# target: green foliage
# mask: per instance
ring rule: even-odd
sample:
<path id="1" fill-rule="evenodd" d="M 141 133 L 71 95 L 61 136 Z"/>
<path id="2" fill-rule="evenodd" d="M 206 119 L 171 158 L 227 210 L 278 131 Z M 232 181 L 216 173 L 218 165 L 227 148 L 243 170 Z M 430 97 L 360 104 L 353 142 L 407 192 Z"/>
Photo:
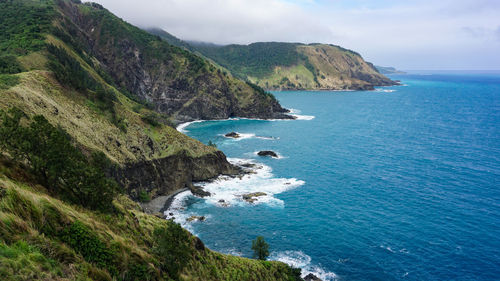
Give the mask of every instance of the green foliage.
<path id="1" fill-rule="evenodd" d="M 19 77 L 14 75 L 4 74 L 0 74 L 0 89 L 7 89 L 12 87 L 18 84 L 19 82 Z"/>
<path id="2" fill-rule="evenodd" d="M 138 198 L 140 202 L 147 202 L 151 201 L 151 197 L 148 193 L 147 191 L 143 190 L 141 190 L 138 195 Z"/>
<path id="3" fill-rule="evenodd" d="M 252 249 L 254 252 L 253 256 L 258 259 L 261 260 L 266 260 L 269 255 L 269 246 L 267 242 L 265 242 L 264 237 L 260 236 L 259 236 L 254 240 L 252 242 Z"/>
<path id="4" fill-rule="evenodd" d="M 45 256 L 38 248 L 31 245 L 24 241 L 18 241 L 10 245 L 5 244 L 0 239 L 0 279 L 4 281 L 25 280 L 51 280 L 58 279 L 58 277 L 62 276 L 62 271 L 55 261 Z"/>
<path id="5" fill-rule="evenodd" d="M 47 44 L 47 49 L 51 55 L 52 58 L 49 62 L 48 66 L 50 70 L 54 72 L 54 74 L 59 82 L 64 85 L 68 85 L 78 90 L 84 90 L 88 89 L 95 90 L 99 87 L 99 84 L 83 69 L 78 61 L 66 52 L 64 48 L 55 46 L 51 44 Z"/>
<path id="6" fill-rule="evenodd" d="M 195 49 L 199 51 L 206 56 L 212 59 L 222 66 L 231 70 L 235 76 L 242 78 L 249 76 L 261 78 L 272 73 L 275 66 L 291 66 L 297 63 L 300 57 L 296 49 L 296 44 L 288 43 L 267 42 L 265 43 L 255 43 L 248 45 L 235 45 L 221 46 L 205 44 L 195 45 Z"/>
<path id="7" fill-rule="evenodd" d="M 213 143 L 210 139 L 207 145 L 212 147 L 217 148 L 217 146 L 214 142 Z"/>
<path id="8" fill-rule="evenodd" d="M 167 228 L 156 228 L 154 231 L 154 239 L 155 243 L 153 251 L 161 258 L 161 264 L 162 270 L 164 270 L 174 279 L 178 280 L 180 271 L 186 266 L 190 258 L 192 249 L 190 246 L 190 235 L 178 224 L 170 221 Z"/>
<path id="9" fill-rule="evenodd" d="M 66 243 L 78 253 L 82 255 L 85 259 L 85 260 L 94 264 L 101 268 L 106 269 L 113 275 L 117 274 L 116 264 L 114 263 L 116 251 L 107 246 L 105 243 L 100 240 L 96 233 L 91 230 L 88 226 L 79 221 L 75 221 L 68 227 L 63 230 L 60 236 L 62 241 Z"/>
<path id="10" fill-rule="evenodd" d="M 0 148 L 10 154 L 14 159 L 27 162 L 38 181 L 47 187 L 54 194 L 68 201 L 93 209 L 108 211 L 113 209 L 112 201 L 118 191 L 117 183 L 106 177 L 105 172 L 110 165 L 109 161 L 103 153 L 92 153 L 91 159 L 86 158 L 81 151 L 72 144 L 69 135 L 60 128 L 53 127 L 43 116 L 38 115 L 29 120 L 20 109 L 13 108 L 8 112 L 0 111 Z M 24 117 L 30 124 L 24 127 L 21 122 Z"/>
<path id="11" fill-rule="evenodd" d="M 248 81 L 246 81 L 246 84 L 253 88 L 261 97 L 265 98 L 269 98 L 272 100 L 276 100 L 275 96 L 271 93 L 266 91 L 261 87 L 255 84 Z M 287 80 L 289 79 L 285 77 Z"/>
<path id="12" fill-rule="evenodd" d="M 20 65 L 15 56 L 9 55 L 5 55 L 7 56 L 0 56 L 0 74 L 15 74 L 24 71 L 23 67 Z"/>
<path id="13" fill-rule="evenodd" d="M 47 32 L 50 26 L 51 20 L 55 12 L 51 6 L 49 1 L 45 0 L 35 1 L 11 1 L 0 1 L 0 54 L 5 53 L 9 53 L 21 55 L 40 50 L 44 48 L 44 37 L 43 33 Z"/>

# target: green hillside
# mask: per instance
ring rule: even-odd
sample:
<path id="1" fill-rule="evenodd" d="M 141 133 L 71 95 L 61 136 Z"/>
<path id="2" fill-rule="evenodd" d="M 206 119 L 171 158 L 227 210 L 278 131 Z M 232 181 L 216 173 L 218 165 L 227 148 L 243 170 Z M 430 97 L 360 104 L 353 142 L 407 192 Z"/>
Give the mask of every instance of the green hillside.
<path id="1" fill-rule="evenodd" d="M 395 83 L 381 74 L 369 63 L 365 62 L 358 53 L 335 45 L 268 42 L 266 43 L 255 43 L 248 45 L 232 45 L 224 46 L 202 45 L 195 45 L 194 48 L 201 53 L 224 67 L 228 68 L 237 77 L 248 80 L 264 88 L 274 90 L 290 89 L 323 90 L 359 89 L 366 90 L 373 89 L 374 86 L 387 86 Z"/>
<path id="2" fill-rule="evenodd" d="M 253 83 L 268 90 L 346 90 L 370 90 L 377 86 L 385 86 L 394 85 L 397 83 L 382 75 L 371 63 L 365 62 L 359 53 L 335 45 L 325 44 L 311 44 L 272 42 L 262 42 L 245 45 L 220 45 L 198 42 L 185 42 L 160 29 L 156 28 L 147 31 L 175 45 L 197 53 L 212 61 L 223 69 L 227 69 L 236 77 Z"/>
<path id="3" fill-rule="evenodd" d="M 0 280 L 297 280 L 297 271 L 282 263 L 259 261 L 219 254 L 204 247 L 203 243 L 174 223 L 143 212 L 141 206 L 135 202 L 170 194 L 196 180 L 210 179 L 220 174 L 233 174 L 237 171 L 216 148 L 205 145 L 178 132 L 174 127 L 177 122 L 202 118 L 225 118 L 233 116 L 286 118 L 285 111 L 272 96 L 257 87 L 224 74 L 209 62 L 187 51 L 169 44 L 121 20 L 97 4 L 66 0 L 14 0 L 0 2 Z"/>

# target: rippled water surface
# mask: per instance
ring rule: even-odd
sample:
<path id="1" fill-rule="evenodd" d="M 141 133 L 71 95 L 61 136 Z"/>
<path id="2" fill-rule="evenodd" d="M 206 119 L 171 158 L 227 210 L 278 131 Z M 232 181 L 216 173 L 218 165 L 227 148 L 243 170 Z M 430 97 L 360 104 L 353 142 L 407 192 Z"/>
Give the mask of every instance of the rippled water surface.
<path id="1" fill-rule="evenodd" d="M 500 273 L 500 75 L 462 74 L 413 75 L 393 76 L 405 85 L 366 92 L 279 92 L 275 94 L 282 104 L 300 117 L 297 121 L 231 120 L 194 123 L 184 128 L 187 134 L 205 143 L 212 141 L 236 164 L 253 163 L 254 174 L 238 179 L 223 178 L 203 186 L 214 195 L 205 199 L 194 198 L 187 193 L 179 195 L 173 205 L 176 219 L 204 240 L 208 247 L 218 251 L 251 257 L 251 240 L 260 234 L 271 244 L 271 258 L 284 261 L 303 268 L 303 272 L 313 272 L 327 280 L 498 280 Z M 258 191 L 267 193 L 253 205 L 241 199 L 242 194 Z M 263 158 L 256 155 L 258 150 L 274 150 L 280 155 L 279 159 Z M 185 223 L 186 218 L 193 214 L 207 216 L 206 222 Z M 231 139 L 222 136 L 231 131 L 240 132 L 243 138 Z"/>

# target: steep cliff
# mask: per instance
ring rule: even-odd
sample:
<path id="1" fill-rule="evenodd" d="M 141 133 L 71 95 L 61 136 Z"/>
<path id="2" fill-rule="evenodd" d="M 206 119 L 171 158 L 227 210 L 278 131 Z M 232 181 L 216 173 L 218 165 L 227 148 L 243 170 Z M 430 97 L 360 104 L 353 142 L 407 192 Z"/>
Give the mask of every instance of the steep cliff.
<path id="1" fill-rule="evenodd" d="M 272 95 L 256 90 L 251 86 L 220 71 L 206 60 L 188 51 L 169 44 L 150 34 L 121 20 L 97 4 L 76 5 L 67 1 L 59 1 L 59 10 L 64 14 L 60 24 L 72 37 L 77 44 L 98 60 L 100 64 L 111 76 L 118 87 L 136 95 L 139 99 L 152 103 L 156 111 L 172 116 L 176 121 L 189 121 L 199 119 L 221 119 L 231 117 L 276 118 L 290 118 Z"/>

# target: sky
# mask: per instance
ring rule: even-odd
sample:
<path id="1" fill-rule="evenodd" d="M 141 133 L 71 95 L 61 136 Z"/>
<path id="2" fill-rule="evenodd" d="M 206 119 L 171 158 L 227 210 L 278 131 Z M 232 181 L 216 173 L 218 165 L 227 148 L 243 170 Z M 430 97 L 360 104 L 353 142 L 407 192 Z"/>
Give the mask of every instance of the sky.
<path id="1" fill-rule="evenodd" d="M 141 27 L 159 27 L 181 39 L 226 44 L 248 44 L 254 42 L 272 41 L 335 44 L 358 52 L 367 60 L 377 65 L 391 66 L 404 70 L 500 70 L 500 0 L 94 0 L 125 20 Z"/>

